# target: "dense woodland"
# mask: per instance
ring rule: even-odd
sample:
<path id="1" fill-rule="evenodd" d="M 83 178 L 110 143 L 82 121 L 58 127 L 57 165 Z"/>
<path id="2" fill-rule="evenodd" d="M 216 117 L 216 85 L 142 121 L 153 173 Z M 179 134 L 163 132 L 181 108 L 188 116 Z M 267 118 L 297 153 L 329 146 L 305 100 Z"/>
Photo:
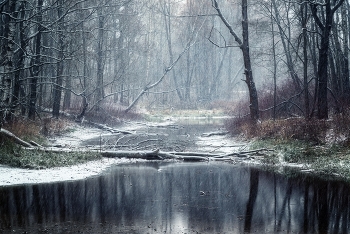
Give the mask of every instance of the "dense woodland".
<path id="1" fill-rule="evenodd" d="M 43 111 L 50 111 L 53 117 L 58 117 L 62 111 L 73 111 L 78 115 L 115 107 L 128 111 L 136 106 L 147 109 L 156 108 L 206 108 L 222 106 L 235 108 L 237 116 L 249 114 L 252 119 L 295 116 L 314 117 L 327 120 L 332 114 L 345 112 L 349 103 L 350 88 L 349 75 L 349 37 L 350 7 L 349 0 L 152 0 L 0 0 L 0 106 L 1 122 L 8 122 L 21 115 L 31 119 L 38 118 Z"/>

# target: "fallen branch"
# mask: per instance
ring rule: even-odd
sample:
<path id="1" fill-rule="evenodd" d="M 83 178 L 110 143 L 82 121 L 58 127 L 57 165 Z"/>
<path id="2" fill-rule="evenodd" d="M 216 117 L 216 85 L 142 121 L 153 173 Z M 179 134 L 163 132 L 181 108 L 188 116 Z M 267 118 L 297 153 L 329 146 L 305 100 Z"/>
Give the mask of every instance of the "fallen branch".
<path id="1" fill-rule="evenodd" d="M 264 149 L 256 150 L 241 152 L 236 152 L 225 154 L 216 154 L 196 152 L 163 152 L 159 150 L 153 151 L 102 151 L 101 154 L 103 157 L 116 158 L 133 158 L 140 159 L 155 160 L 174 159 L 188 161 L 206 161 L 213 160 L 217 161 L 232 160 L 232 157 L 244 158 L 248 158 L 253 155 L 259 153 L 266 151 L 272 151 L 274 150 Z"/>
<path id="2" fill-rule="evenodd" d="M 161 152 L 158 150 L 154 151 L 102 151 L 101 154 L 103 157 L 116 158 L 132 158 L 137 159 L 156 160 L 173 159 L 189 161 L 208 161 L 209 159 L 208 157 L 192 155 L 178 155 L 174 153 L 168 152 Z"/>
<path id="3" fill-rule="evenodd" d="M 203 133 L 202 136 L 204 137 L 219 136 L 223 136 L 228 134 L 230 132 L 226 131 L 221 131 L 217 132 Z"/>
<path id="4" fill-rule="evenodd" d="M 1 128 L 0 129 L 0 135 L 1 135 L 9 139 L 15 143 L 25 147 L 32 147 L 33 145 L 28 142 L 25 141 L 21 139 L 15 135 L 11 132 L 5 129 Z"/>
<path id="5" fill-rule="evenodd" d="M 163 81 L 167 74 L 169 72 L 173 69 L 176 64 L 181 58 L 189 49 L 195 43 L 190 44 L 190 42 L 179 55 L 175 61 L 168 67 L 165 70 L 163 74 L 157 81 L 152 84 L 150 83 L 146 85 L 135 99 L 124 111 L 126 113 L 130 111 L 137 103 L 142 96 L 149 90 L 155 87 Z"/>
<path id="6" fill-rule="evenodd" d="M 92 125 L 98 128 L 99 129 L 100 129 L 111 132 L 112 133 L 116 133 L 129 134 L 133 134 L 133 133 L 129 131 L 121 130 L 109 127 L 103 124 L 93 123 L 95 122 L 88 122 Z"/>
<path id="7" fill-rule="evenodd" d="M 116 158 L 133 158 L 138 159 L 157 160 L 172 159 L 188 161 L 206 161 L 213 160 L 218 161 L 235 160 L 231 157 L 249 158 L 251 156 L 258 154 L 264 156 L 263 152 L 274 151 L 266 148 L 254 150 L 239 152 L 235 152 L 224 154 L 217 154 L 201 152 L 163 152 L 158 149 L 154 151 L 124 151 L 120 150 L 114 151 L 108 151 L 100 149 L 84 149 L 86 150 L 78 149 L 57 148 L 53 147 L 44 147 L 34 142 L 27 142 L 19 138 L 9 131 L 2 128 L 0 130 L 0 135 L 8 138 L 14 142 L 29 149 L 36 149 L 32 147 L 35 146 L 37 150 L 41 150 L 47 152 L 54 152 L 58 153 L 67 152 L 93 152 L 100 153 L 103 157 Z M 132 134 L 127 132 L 124 134 Z"/>

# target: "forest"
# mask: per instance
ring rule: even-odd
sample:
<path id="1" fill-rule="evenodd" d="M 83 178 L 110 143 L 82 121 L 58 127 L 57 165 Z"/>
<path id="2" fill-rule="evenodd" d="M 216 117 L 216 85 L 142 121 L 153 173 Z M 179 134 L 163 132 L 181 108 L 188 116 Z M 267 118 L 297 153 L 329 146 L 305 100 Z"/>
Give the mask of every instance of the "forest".
<path id="1" fill-rule="evenodd" d="M 58 118 L 63 111 L 73 112 L 80 118 L 89 113 L 118 109 L 127 112 L 133 109 L 193 109 L 220 108 L 232 110 L 235 116 L 250 116 L 252 120 L 298 116 L 325 120 L 335 113 L 345 113 L 349 103 L 350 88 L 349 75 L 349 38 L 350 6 L 348 1 L 334 0 L 176 0 L 1 0 L 0 5 L 0 106 L 1 122 L 5 124 L 19 117 L 35 120 L 45 111 Z"/>
<path id="2" fill-rule="evenodd" d="M 44 233 L 143 233 L 350 233 L 349 187 L 350 175 L 350 85 L 349 57 L 350 41 L 350 0 L 0 0 L 0 233 Z M 219 118 L 173 118 L 173 112 L 218 111 Z M 115 117 L 117 122 L 106 122 Z"/>

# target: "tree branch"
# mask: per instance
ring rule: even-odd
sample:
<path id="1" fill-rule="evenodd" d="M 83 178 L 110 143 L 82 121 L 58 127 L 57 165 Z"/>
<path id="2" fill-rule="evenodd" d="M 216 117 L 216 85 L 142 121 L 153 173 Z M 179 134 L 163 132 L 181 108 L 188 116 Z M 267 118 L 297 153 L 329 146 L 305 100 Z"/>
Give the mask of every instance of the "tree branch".
<path id="1" fill-rule="evenodd" d="M 233 29 L 233 28 L 223 15 L 218 5 L 217 0 L 212 0 L 212 5 L 214 9 L 218 12 L 218 15 L 222 21 L 229 30 L 230 34 L 235 38 L 235 40 L 239 45 L 239 47 L 242 47 L 243 45 L 242 41 L 238 36 Z"/>
<path id="2" fill-rule="evenodd" d="M 136 104 L 143 95 L 149 90 L 155 87 L 163 81 L 167 74 L 169 72 L 173 69 L 176 64 L 181 58 L 189 49 L 194 43 L 190 44 L 188 44 L 185 48 L 179 55 L 175 61 L 169 66 L 166 68 L 163 74 L 157 81 L 150 85 L 146 85 L 143 89 L 135 99 L 126 109 L 124 112 L 126 113 L 130 111 Z"/>
<path id="3" fill-rule="evenodd" d="M 311 11 L 311 12 L 316 23 L 320 28 L 322 31 L 326 28 L 325 27 L 321 21 L 317 14 L 317 5 L 312 3 L 310 3 Z"/>

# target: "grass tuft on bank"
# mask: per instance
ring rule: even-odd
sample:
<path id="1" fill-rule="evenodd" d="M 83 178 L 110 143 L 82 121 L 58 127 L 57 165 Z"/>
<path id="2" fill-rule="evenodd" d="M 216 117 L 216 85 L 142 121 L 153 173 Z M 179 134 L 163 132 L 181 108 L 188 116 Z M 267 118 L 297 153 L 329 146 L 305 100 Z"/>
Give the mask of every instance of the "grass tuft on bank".
<path id="1" fill-rule="evenodd" d="M 43 169 L 56 167 L 69 166 L 84 163 L 90 161 L 101 159 L 102 157 L 99 153 L 95 152 L 75 151 L 77 152 L 58 152 L 46 151 L 39 149 L 25 149 L 5 137 L 0 135 L 0 164 L 18 168 L 37 169 Z M 66 132 L 71 130 L 71 126 L 70 121 L 65 119 L 43 118 L 37 121 L 32 121 L 24 118 L 22 119 L 17 119 L 12 122 L 5 125 L 4 128 L 14 134 L 18 137 L 26 141 L 33 141 L 41 145 L 46 145 L 48 136 L 64 134 Z"/>
<path id="2" fill-rule="evenodd" d="M 59 152 L 45 151 L 37 149 L 28 150 L 16 145 L 11 142 L 7 142 L 3 147 L 1 151 L 0 164 L 7 165 L 12 167 L 32 169 L 45 169 L 49 168 L 66 166 L 70 166 L 95 160 L 101 159 L 102 157 L 99 153 L 95 152 L 86 152 L 82 151 L 72 152 Z"/>

